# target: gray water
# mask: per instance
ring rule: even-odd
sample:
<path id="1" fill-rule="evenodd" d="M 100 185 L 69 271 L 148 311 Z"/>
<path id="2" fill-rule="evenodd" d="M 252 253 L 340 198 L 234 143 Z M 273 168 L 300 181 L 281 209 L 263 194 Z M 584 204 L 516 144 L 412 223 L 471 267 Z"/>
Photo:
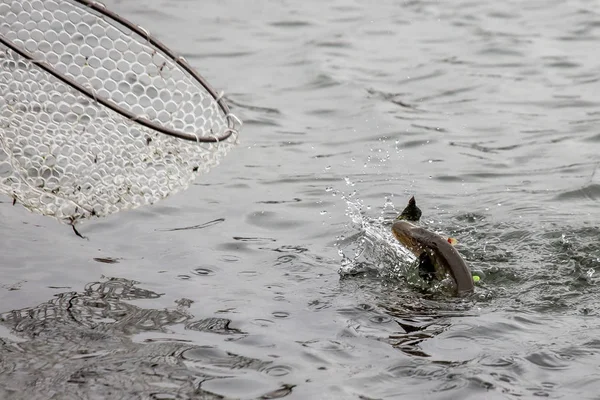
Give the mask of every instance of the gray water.
<path id="1" fill-rule="evenodd" d="M 0 398 L 31 399 L 275 399 L 497 399 L 526 398 L 599 399 L 600 385 L 600 296 L 597 289 L 600 252 L 597 205 L 600 198 L 600 60 L 597 55 L 600 20 L 596 1 L 348 1 L 110 1 L 105 5 L 146 28 L 184 55 L 217 89 L 225 91 L 235 113 L 245 121 L 240 144 L 211 173 L 199 177 L 191 188 L 155 205 L 83 223 L 78 229 L 90 240 L 81 240 L 66 226 L 0 199 L 0 314 Z M 481 279 L 472 297 L 456 299 L 417 289 L 410 283 L 410 259 L 389 235 L 389 222 L 415 194 L 428 228 L 458 238 L 458 249 Z"/>

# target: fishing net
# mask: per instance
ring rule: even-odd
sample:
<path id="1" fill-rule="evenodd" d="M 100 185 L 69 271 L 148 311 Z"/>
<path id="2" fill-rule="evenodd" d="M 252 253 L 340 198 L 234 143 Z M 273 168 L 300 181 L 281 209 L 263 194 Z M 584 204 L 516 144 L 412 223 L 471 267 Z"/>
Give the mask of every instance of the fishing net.
<path id="1" fill-rule="evenodd" d="M 102 216 L 154 202 L 188 186 L 197 175 L 215 166 L 236 142 L 241 122 L 231 114 L 221 95 L 217 94 L 188 64 L 141 28 L 105 9 L 103 5 L 82 0 L 0 0 L 0 191 L 33 211 L 72 223 L 93 216 Z"/>

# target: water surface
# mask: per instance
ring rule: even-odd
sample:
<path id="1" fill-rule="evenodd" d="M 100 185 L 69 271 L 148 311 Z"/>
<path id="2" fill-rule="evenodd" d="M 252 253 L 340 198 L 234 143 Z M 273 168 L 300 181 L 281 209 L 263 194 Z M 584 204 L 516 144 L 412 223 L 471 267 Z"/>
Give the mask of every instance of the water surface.
<path id="1" fill-rule="evenodd" d="M 597 289 L 600 252 L 597 210 L 600 195 L 599 146 L 600 64 L 594 50 L 600 37 L 600 16 L 593 1 L 470 2 L 386 1 L 278 2 L 280 1 L 107 1 L 106 6 L 143 26 L 186 57 L 217 89 L 225 91 L 235 113 L 245 121 L 240 143 L 219 166 L 197 180 L 191 188 L 153 206 L 87 222 L 79 229 L 89 240 L 79 239 L 68 227 L 0 199 L 0 253 L 0 398 L 34 398 L 421 399 L 596 398 L 600 387 L 599 297 Z M 457 300 L 418 290 L 405 280 L 411 261 L 389 235 L 389 222 L 415 194 L 427 227 L 459 239 L 459 250 L 482 280 L 472 298 Z"/>

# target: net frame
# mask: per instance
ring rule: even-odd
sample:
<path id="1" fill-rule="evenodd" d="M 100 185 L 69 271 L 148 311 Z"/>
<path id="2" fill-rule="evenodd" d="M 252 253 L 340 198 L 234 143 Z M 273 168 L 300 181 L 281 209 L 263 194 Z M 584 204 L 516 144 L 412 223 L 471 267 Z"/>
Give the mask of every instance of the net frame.
<path id="1" fill-rule="evenodd" d="M 38 60 L 26 50 L 8 40 L 0 33 L 0 43 L 68 85 L 75 88 L 92 100 L 97 102 L 130 120 L 134 121 L 150 129 L 185 140 L 208 143 L 219 142 L 229 139 L 231 135 L 238 132 L 237 126 L 241 126 L 241 121 L 234 115 L 230 111 L 224 100 L 223 93 L 217 93 L 213 87 L 197 72 L 189 64 L 184 57 L 178 56 L 159 40 L 150 34 L 147 30 L 123 17 L 109 10 L 102 3 L 88 0 L 71 0 L 100 14 L 117 24 L 121 25 L 144 38 L 153 46 L 159 49 L 169 58 L 185 71 L 209 93 L 217 103 L 225 115 L 229 126 L 222 134 L 211 137 L 200 136 L 162 126 L 132 112 L 98 95 L 66 75 L 59 72 L 44 60 Z"/>
<path id="2" fill-rule="evenodd" d="M 130 189 L 136 183 L 152 181 L 151 176 L 140 176 L 141 181 L 133 182 L 127 176 L 118 183 L 112 183 L 102 190 L 90 189 L 90 182 L 102 185 L 95 170 L 90 175 L 84 175 L 88 189 L 82 189 L 75 183 L 58 194 L 56 187 L 41 187 L 28 177 L 28 167 L 19 164 L 10 143 L 6 142 L 3 134 L 9 134 L 10 139 L 15 145 L 14 128 L 19 133 L 20 128 L 2 125 L 0 130 L 10 128 L 14 131 L 0 131 L 0 166 L 8 164 L 1 156 L 5 153 L 14 171 L 10 181 L 2 180 L 4 171 L 0 167 L 0 191 L 12 197 L 31 211 L 52 216 L 64 222 L 74 223 L 91 216 L 104 216 L 122 210 L 149 204 L 187 187 L 198 173 L 207 171 L 219 161 L 237 141 L 237 136 L 243 123 L 229 110 L 222 93 L 218 93 L 183 57 L 178 56 L 146 30 L 106 8 L 102 3 L 86 0 L 26 0 L 22 1 L 0 0 L 0 60 L 0 88 L 7 97 L 0 99 L 2 113 L 13 110 L 32 113 L 23 109 L 23 100 L 19 97 L 19 107 L 13 107 L 9 99 L 14 97 L 9 88 L 12 84 L 9 76 L 13 68 L 22 76 L 30 72 L 45 74 L 46 80 L 65 87 L 69 91 L 74 93 L 86 104 L 97 109 L 114 124 L 119 117 L 119 126 L 129 132 L 124 139 L 131 142 L 132 138 L 127 135 L 135 131 L 138 138 L 144 136 L 143 146 L 160 148 L 162 155 L 150 154 L 148 149 L 142 150 L 141 155 L 134 154 L 137 158 L 137 170 L 130 168 L 128 172 L 121 166 L 121 171 L 134 173 L 139 172 L 140 160 L 160 163 L 151 165 L 154 171 L 162 174 L 149 186 L 137 187 L 134 194 Z M 63 6 L 102 23 L 100 33 L 91 31 L 100 44 L 102 39 L 113 40 L 114 49 L 122 51 L 116 47 L 117 40 L 111 34 L 110 28 L 129 43 L 133 42 L 139 46 L 138 53 L 131 47 L 129 53 L 138 56 L 151 53 L 150 60 L 143 64 L 141 58 L 136 60 L 146 76 L 152 78 L 147 82 L 138 81 L 146 88 L 155 85 L 149 68 L 153 66 L 155 73 L 159 62 L 163 62 L 157 73 L 165 83 L 159 91 L 164 102 L 157 109 L 153 104 L 150 108 L 151 114 L 144 114 L 144 108 L 116 98 L 114 92 L 107 91 L 108 86 L 94 86 L 92 81 L 81 75 L 73 73 L 64 62 L 48 37 L 41 36 L 46 42 L 50 41 L 51 48 L 46 55 L 40 45 L 35 44 L 33 33 L 26 28 L 31 25 L 27 18 L 39 21 L 39 15 L 31 15 L 39 9 L 56 20 L 50 19 L 50 23 L 70 23 L 65 13 L 59 18 L 58 13 L 64 10 Z M 169 92 L 171 96 L 177 95 L 176 91 L 183 90 L 187 97 L 179 98 L 182 102 L 176 112 L 169 110 L 160 90 Z M 163 126 L 160 122 L 160 112 L 172 114 Z M 105 64 L 95 66 L 94 79 L 101 78 L 99 72 Z M 191 114 L 193 122 L 186 121 L 182 124 L 182 115 Z M 89 24 L 91 29 L 96 26 L 82 18 L 82 24 Z M 123 53 L 123 59 L 126 64 L 132 62 Z M 107 129 L 95 130 L 101 137 Z M 124 72 L 121 79 L 125 80 L 131 71 Z M 118 136 L 120 131 L 112 131 L 111 138 Z M 90 168 L 82 165 L 85 174 L 89 174 Z M 97 195 L 113 197 L 96 200 Z M 97 124 L 99 116 L 92 117 L 92 122 Z M 58 32 L 54 26 L 49 29 L 50 33 Z M 170 97 L 169 104 L 178 100 L 174 97 Z M 162 68 L 167 65 L 165 69 L 167 78 L 163 76 Z M 26 196 L 38 196 L 38 199 L 27 199 Z M 179 82 L 191 92 L 181 89 Z M 6 62 L 13 66 L 6 70 Z M 26 84 L 20 90 L 28 91 Z M 161 155 L 169 159 L 161 161 Z M 108 194 L 109 189 L 118 192 Z M 71 31 L 71 40 L 76 40 Z M 153 59 L 156 52 L 158 61 Z M 88 136 L 81 140 L 91 140 Z M 179 167 L 179 172 L 171 173 Z M 154 115 L 154 119 L 145 117 Z M 84 196 L 83 190 L 89 191 Z M 67 46 L 62 37 L 61 42 Z M 115 81 L 111 74 L 113 86 Z M 38 179 L 43 175 L 41 170 Z M 15 24 L 15 14 L 18 20 Z M 106 97 L 99 94 L 106 93 Z"/>

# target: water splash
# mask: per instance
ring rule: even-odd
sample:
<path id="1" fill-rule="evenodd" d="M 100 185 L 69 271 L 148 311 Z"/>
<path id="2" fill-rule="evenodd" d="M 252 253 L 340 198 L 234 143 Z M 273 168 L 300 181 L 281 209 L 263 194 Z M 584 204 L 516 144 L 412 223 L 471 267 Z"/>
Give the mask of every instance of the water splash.
<path id="1" fill-rule="evenodd" d="M 378 217 L 371 217 L 366 213 L 372 208 L 365 204 L 363 200 L 359 198 L 356 190 L 352 190 L 350 194 L 330 189 L 335 195 L 339 195 L 346 203 L 345 214 L 351 222 L 346 226 L 356 232 L 347 237 L 342 234 L 336 238 L 335 245 L 338 249 L 338 253 L 341 258 L 341 266 L 338 272 L 342 277 L 365 273 L 373 273 L 392 278 L 398 278 L 407 275 L 410 264 L 416 259 L 413 255 L 398 243 L 391 233 L 390 227 L 392 218 L 387 215 L 397 216 L 398 212 L 390 198 L 386 196 L 384 204 Z M 350 188 L 354 186 L 353 182 L 346 176 L 345 181 Z"/>

